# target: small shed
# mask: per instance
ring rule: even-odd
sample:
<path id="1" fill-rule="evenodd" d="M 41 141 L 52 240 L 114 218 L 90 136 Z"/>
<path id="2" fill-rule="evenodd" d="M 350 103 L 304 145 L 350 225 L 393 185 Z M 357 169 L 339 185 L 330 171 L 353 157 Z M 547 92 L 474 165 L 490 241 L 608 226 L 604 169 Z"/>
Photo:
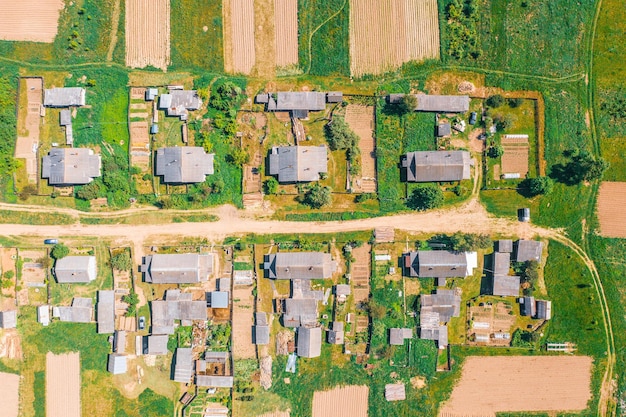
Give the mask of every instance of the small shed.
<path id="1" fill-rule="evenodd" d="M 332 329 L 328 333 L 328 343 L 333 344 L 344 344 L 344 322 L 332 322 Z"/>
<path id="2" fill-rule="evenodd" d="M 7 311 L 0 311 L 0 328 L 7 329 L 17 328 L 17 310 L 9 310 Z"/>
<path id="3" fill-rule="evenodd" d="M 270 95 L 266 93 L 262 93 L 264 94 L 260 94 L 256 95 L 255 99 L 255 103 L 262 104 L 266 104 L 270 101 L 269 100 Z"/>
<path id="4" fill-rule="evenodd" d="M 326 97 L 328 103 L 339 103 L 343 102 L 343 93 L 338 91 L 333 91 L 335 92 L 328 92 Z"/>
<path id="5" fill-rule="evenodd" d="M 405 400 L 406 396 L 405 385 L 401 383 L 397 383 L 393 384 L 389 384 L 385 385 L 385 399 L 388 401 L 396 401 Z"/>
<path id="6" fill-rule="evenodd" d="M 210 304 L 211 308 L 229 308 L 229 292 L 221 291 L 214 291 L 210 293 Z"/>
<path id="7" fill-rule="evenodd" d="M 413 335 L 412 328 L 391 328 L 389 332 L 389 345 L 403 345 L 405 339 L 410 339 Z"/>
<path id="8" fill-rule="evenodd" d="M 154 101 L 158 95 L 158 89 L 156 88 L 147 88 L 145 94 L 145 100 L 148 101 Z"/>
<path id="9" fill-rule="evenodd" d="M 158 124 L 154 123 L 153 123 L 150 128 L 150 134 L 157 134 L 159 131 Z"/>
<path id="10" fill-rule="evenodd" d="M 127 372 L 127 360 L 126 356 L 117 354 L 109 354 L 108 359 L 108 363 L 107 370 L 111 373 L 115 375 L 124 374 Z"/>
<path id="11" fill-rule="evenodd" d="M 224 292 L 230 292 L 231 283 L 231 279 L 229 278 L 221 278 L 217 280 L 218 282 L 218 290 Z"/>
<path id="12" fill-rule="evenodd" d="M 48 305 L 42 305 L 37 307 L 37 310 L 38 322 L 44 326 L 48 326 L 50 322 L 50 306 Z"/>
<path id="13" fill-rule="evenodd" d="M 446 122 L 442 123 L 437 126 L 437 136 L 440 137 L 445 137 L 450 135 L 451 133 L 451 127 L 450 123 Z"/>
<path id="14" fill-rule="evenodd" d="M 496 251 L 502 253 L 512 253 L 513 251 L 513 241 L 509 239 L 510 240 L 500 240 L 496 241 Z"/>
<path id="15" fill-rule="evenodd" d="M 71 125 L 71 111 L 68 109 L 64 109 L 60 111 L 60 126 L 66 126 Z"/>

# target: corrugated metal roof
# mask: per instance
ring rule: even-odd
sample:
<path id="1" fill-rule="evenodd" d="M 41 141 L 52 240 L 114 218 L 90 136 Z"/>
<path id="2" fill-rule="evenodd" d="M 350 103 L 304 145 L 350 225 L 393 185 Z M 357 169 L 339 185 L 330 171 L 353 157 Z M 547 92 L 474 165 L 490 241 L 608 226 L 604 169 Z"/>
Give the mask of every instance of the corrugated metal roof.
<path id="1" fill-rule="evenodd" d="M 276 95 L 276 111 L 306 110 L 311 111 L 320 111 L 325 109 L 326 101 L 326 94 L 323 92 L 278 92 Z"/>
<path id="2" fill-rule="evenodd" d="M 91 149 L 85 148 L 52 148 L 48 155 L 42 158 L 42 178 L 47 179 L 50 185 L 80 185 L 89 183 L 94 178 L 101 176 L 101 160 L 100 155 L 95 155 Z"/>
<path id="3" fill-rule="evenodd" d="M 469 109 L 470 100 L 469 96 L 445 95 L 426 95 L 421 94 L 417 95 L 417 102 L 416 111 L 434 112 L 453 113 L 467 112 Z"/>
<path id="4" fill-rule="evenodd" d="M 520 276 L 495 275 L 493 278 L 493 295 L 502 296 L 519 296 L 520 280 Z"/>
<path id="5" fill-rule="evenodd" d="M 265 345 L 269 344 L 270 334 L 269 326 L 265 325 L 257 325 L 253 327 L 254 331 L 254 343 L 257 345 Z"/>
<path id="6" fill-rule="evenodd" d="M 0 328 L 9 329 L 17 327 L 17 310 L 9 310 L 5 311 L 0 311 Z"/>
<path id="7" fill-rule="evenodd" d="M 210 299 L 211 301 L 211 308 L 228 308 L 229 304 L 229 292 L 219 291 L 214 291 L 210 293 L 211 295 Z"/>
<path id="8" fill-rule="evenodd" d="M 408 271 L 409 276 L 418 276 L 421 278 L 437 278 L 466 277 L 470 272 L 468 269 L 467 254 L 462 252 L 461 253 L 448 251 L 418 251 L 405 254 L 405 267 Z"/>
<path id="9" fill-rule="evenodd" d="M 269 156 L 269 171 L 270 175 L 277 175 L 277 180 L 281 183 L 304 182 L 318 181 L 320 178 L 320 173 L 325 173 L 328 171 L 327 164 L 327 150 L 326 146 L 288 146 L 284 147 L 275 147 L 271 149 Z"/>
<path id="10" fill-rule="evenodd" d="M 168 353 L 167 345 L 168 341 L 168 335 L 151 335 L 146 337 L 146 349 L 144 353 L 154 355 L 163 355 Z"/>
<path id="11" fill-rule="evenodd" d="M 303 327 L 299 327 L 297 333 L 297 356 L 309 358 L 319 357 L 321 353 L 321 346 L 322 336 L 320 327 L 309 328 Z"/>
<path id="12" fill-rule="evenodd" d="M 158 284 L 175 283 L 192 283 L 203 282 L 207 280 L 209 276 L 213 274 L 213 253 L 207 253 L 205 254 L 157 254 L 144 257 L 141 267 L 141 271 L 145 274 L 145 281 Z"/>
<path id="13" fill-rule="evenodd" d="M 187 146 L 185 147 L 179 147 L 159 148 L 156 152 L 156 167 L 155 171 L 157 176 L 162 176 L 164 183 L 180 184 L 205 182 L 206 176 L 214 173 L 214 154 L 207 154 L 202 147 L 195 147 Z"/>
<path id="14" fill-rule="evenodd" d="M 458 317 L 460 314 L 460 307 L 461 297 L 453 290 L 448 290 L 438 289 L 435 294 L 425 295 L 420 296 L 421 307 L 420 312 L 420 317 L 422 317 L 424 313 L 435 312 L 439 314 L 439 319 L 441 323 L 447 323 L 451 317 Z M 420 326 L 423 327 L 423 325 L 420 321 Z"/>
<path id="15" fill-rule="evenodd" d="M 85 96 L 86 92 L 85 89 L 78 87 L 69 87 L 63 88 L 44 89 L 44 106 L 49 107 L 60 107 L 83 106 L 85 105 Z"/>
<path id="16" fill-rule="evenodd" d="M 534 261 L 541 262 L 541 258 L 543 246 L 543 243 L 539 241 L 529 240 L 520 240 L 516 242 L 515 260 L 518 262 Z"/>
<path id="17" fill-rule="evenodd" d="M 108 354 L 108 363 L 107 370 L 114 375 L 123 374 L 127 372 L 127 360 L 126 356 L 115 354 Z"/>
<path id="18" fill-rule="evenodd" d="M 330 278 L 337 268 L 337 264 L 332 259 L 330 254 L 319 252 L 281 252 L 281 253 L 266 255 L 264 268 L 268 278 L 281 279 L 321 279 Z"/>
<path id="19" fill-rule="evenodd" d="M 508 275 L 510 267 L 510 253 L 494 252 L 492 256 L 492 271 L 493 275 Z"/>
<path id="20" fill-rule="evenodd" d="M 97 292 L 98 301 L 97 306 L 97 334 L 114 333 L 115 317 L 115 292 L 112 290 L 101 291 L 103 290 Z"/>
<path id="21" fill-rule="evenodd" d="M 54 270 L 58 283 L 88 283 L 95 280 L 97 272 L 96 260 L 95 256 L 67 256 L 55 261 Z"/>
<path id="22" fill-rule="evenodd" d="M 193 374 L 192 348 L 177 348 L 175 353 L 174 368 L 174 376 L 173 380 L 177 382 L 187 383 L 190 382 Z"/>
<path id="23" fill-rule="evenodd" d="M 225 376 L 203 375 L 196 375 L 196 385 L 200 387 L 207 387 L 228 388 L 232 388 L 234 379 L 232 376 Z"/>
<path id="24" fill-rule="evenodd" d="M 429 182 L 458 181 L 470 178 L 470 157 L 469 152 L 463 151 L 419 151 L 407 153 L 403 162 L 403 166 L 407 171 L 407 181 L 412 182 Z"/>

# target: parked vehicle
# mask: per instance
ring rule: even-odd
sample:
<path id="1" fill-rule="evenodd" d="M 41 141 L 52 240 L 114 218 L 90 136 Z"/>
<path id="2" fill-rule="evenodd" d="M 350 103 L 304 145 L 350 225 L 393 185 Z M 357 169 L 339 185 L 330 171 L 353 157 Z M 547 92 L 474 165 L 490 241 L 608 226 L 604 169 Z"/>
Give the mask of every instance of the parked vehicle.
<path id="1" fill-rule="evenodd" d="M 58 239 L 49 238 L 44 240 L 44 244 L 59 244 Z"/>
<path id="2" fill-rule="evenodd" d="M 146 321 L 144 316 L 141 316 L 140 315 L 138 324 L 139 330 L 144 330 L 145 328 Z"/>
<path id="3" fill-rule="evenodd" d="M 477 114 L 476 112 L 472 112 L 470 115 L 469 122 L 470 125 L 474 125 L 477 121 Z"/>

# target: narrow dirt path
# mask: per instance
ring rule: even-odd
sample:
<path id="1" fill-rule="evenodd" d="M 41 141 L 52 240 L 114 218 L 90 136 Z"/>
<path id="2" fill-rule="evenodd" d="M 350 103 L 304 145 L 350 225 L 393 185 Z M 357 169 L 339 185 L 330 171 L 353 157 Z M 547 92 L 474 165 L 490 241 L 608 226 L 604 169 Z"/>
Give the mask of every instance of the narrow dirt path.
<path id="1" fill-rule="evenodd" d="M 121 11 L 121 7 L 120 2 L 124 0 L 116 0 L 112 13 L 111 23 L 110 38 L 110 42 L 107 54 L 106 61 L 112 61 L 115 48 L 118 40 L 117 33 L 118 30 Z"/>

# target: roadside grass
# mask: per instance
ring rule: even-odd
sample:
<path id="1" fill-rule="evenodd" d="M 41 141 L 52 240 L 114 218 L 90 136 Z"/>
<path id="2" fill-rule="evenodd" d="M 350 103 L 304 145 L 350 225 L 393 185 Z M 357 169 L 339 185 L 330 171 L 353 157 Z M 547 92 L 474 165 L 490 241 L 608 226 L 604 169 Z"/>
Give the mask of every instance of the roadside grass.
<path id="1" fill-rule="evenodd" d="M 45 389 L 46 385 L 45 380 L 45 371 L 39 371 L 34 373 L 34 399 L 33 406 L 35 410 L 35 417 L 46 417 L 45 398 Z"/>
<path id="2" fill-rule="evenodd" d="M 349 0 L 298 0 L 298 12 L 299 28 L 298 33 L 299 55 L 299 65 L 306 73 L 309 68 L 308 74 L 325 76 L 330 75 L 349 75 L 350 71 L 349 48 Z M 340 10 L 338 15 L 329 20 L 327 20 Z M 311 53 L 311 60 L 309 60 L 309 49 Z M 315 32 L 320 25 L 323 25 Z"/>
<path id="3" fill-rule="evenodd" d="M 144 224 L 166 224 L 173 223 L 196 222 L 213 222 L 219 220 L 219 217 L 211 214 L 192 214 L 174 213 L 158 211 L 146 212 L 126 216 L 114 217 L 80 216 L 80 223 L 93 225 L 100 224 L 127 224 L 131 225 Z"/>
<path id="4" fill-rule="evenodd" d="M 197 69 L 205 71 L 223 72 L 224 68 L 222 6 L 222 0 L 172 0 L 171 5 L 171 69 Z M 202 30 L 206 26 L 208 31 Z"/>
<path id="5" fill-rule="evenodd" d="M 75 221 L 73 217 L 63 214 L 40 212 L 31 212 L 7 210 L 0 210 L 0 223 L 11 224 L 42 225 L 54 224 L 61 225 L 73 224 Z"/>
<path id="6" fill-rule="evenodd" d="M 2 190 L 2 201 L 8 201 L 15 200 L 14 184 L 11 175 L 15 168 L 16 162 L 13 158 L 15 150 L 15 140 L 17 133 L 16 107 L 18 82 L 16 77 L 18 73 L 18 69 L 10 65 L 0 64 L 0 71 L 1 75 L 0 80 L 0 190 Z"/>

